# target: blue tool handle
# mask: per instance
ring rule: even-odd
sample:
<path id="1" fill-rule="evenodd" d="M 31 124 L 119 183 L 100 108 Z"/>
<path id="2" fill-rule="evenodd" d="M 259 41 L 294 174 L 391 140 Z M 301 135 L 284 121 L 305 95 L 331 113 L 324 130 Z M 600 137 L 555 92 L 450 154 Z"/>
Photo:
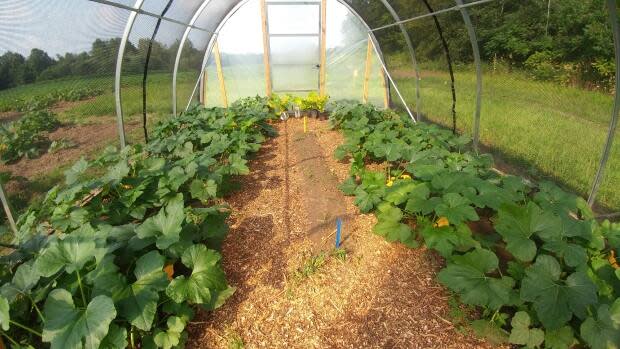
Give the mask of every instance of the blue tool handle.
<path id="1" fill-rule="evenodd" d="M 338 248 L 340 247 L 341 239 L 341 234 L 342 222 L 341 218 L 337 218 L 337 229 L 336 236 L 335 247 Z"/>

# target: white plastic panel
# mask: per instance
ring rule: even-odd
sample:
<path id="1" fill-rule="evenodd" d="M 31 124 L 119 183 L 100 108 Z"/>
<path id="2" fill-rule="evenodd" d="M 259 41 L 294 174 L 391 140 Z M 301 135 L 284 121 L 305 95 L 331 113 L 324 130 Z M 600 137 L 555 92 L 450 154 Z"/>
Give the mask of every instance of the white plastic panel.
<path id="1" fill-rule="evenodd" d="M 318 35 L 320 32 L 320 4 L 301 4 L 297 5 L 281 4 L 268 4 L 269 34 L 314 34 Z"/>

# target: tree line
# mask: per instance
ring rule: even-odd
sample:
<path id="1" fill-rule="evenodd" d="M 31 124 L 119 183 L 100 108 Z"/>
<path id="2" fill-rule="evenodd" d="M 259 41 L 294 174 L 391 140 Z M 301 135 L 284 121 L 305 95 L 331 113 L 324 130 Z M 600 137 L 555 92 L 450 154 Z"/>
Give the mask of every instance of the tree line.
<path id="1" fill-rule="evenodd" d="M 97 39 L 93 42 L 90 51 L 79 53 L 66 53 L 53 58 L 43 50 L 34 47 L 27 57 L 15 52 L 7 52 L 0 56 L 0 90 L 6 89 L 33 82 L 79 76 L 108 76 L 114 74 L 118 49 L 121 41 L 120 37 L 105 40 Z M 172 71 L 179 46 L 179 41 L 168 45 L 155 41 L 152 48 L 149 65 L 149 71 Z M 149 39 L 140 39 L 136 45 L 128 41 L 126 48 L 123 65 L 123 73 L 143 73 Z M 199 70 L 201 65 L 204 53 L 193 46 L 192 42 L 188 40 L 185 45 L 180 65 L 181 69 Z"/>
<path id="2" fill-rule="evenodd" d="M 609 89 L 613 85 L 615 70 L 613 39 L 604 0 L 499 0 L 468 8 L 478 37 L 482 58 L 486 64 L 523 70 L 536 79 L 551 80 L 593 88 Z M 431 17 L 407 23 L 406 27 L 412 38 L 418 58 L 422 63 L 445 62 L 443 49 Z M 472 63 L 472 50 L 467 31 L 459 10 L 437 15 L 454 62 L 458 63 Z M 425 1 L 436 11 L 454 6 L 453 0 L 390 0 L 402 19 L 409 18 L 429 13 Z M 353 0 L 353 5 L 373 28 L 394 22 L 392 18 L 383 8 L 380 1 L 368 0 Z M 406 48 L 398 27 L 375 32 L 385 53 L 403 52 Z"/>

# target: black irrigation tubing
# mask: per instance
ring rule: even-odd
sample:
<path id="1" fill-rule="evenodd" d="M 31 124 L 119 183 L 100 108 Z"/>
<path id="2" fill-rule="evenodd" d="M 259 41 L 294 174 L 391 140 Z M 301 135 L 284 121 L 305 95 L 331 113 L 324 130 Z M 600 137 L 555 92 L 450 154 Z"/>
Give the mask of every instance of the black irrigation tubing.
<path id="1" fill-rule="evenodd" d="M 434 22 L 441 40 L 445 53 L 449 70 L 451 81 L 452 103 L 452 128 L 453 134 L 456 134 L 456 100 L 455 81 L 453 68 L 452 61 L 449 49 L 447 42 L 444 37 L 442 28 L 437 17 L 437 15 L 433 15 Z M 427 0 L 422 0 L 428 9 L 429 13 L 435 12 Z"/>
<path id="2" fill-rule="evenodd" d="M 157 22 L 153 33 L 149 42 L 144 68 L 142 84 L 142 93 L 143 101 L 142 105 L 143 117 L 142 119 L 145 143 L 148 143 L 147 115 L 147 86 L 148 70 L 150 58 L 152 50 L 153 43 L 157 35 L 162 19 L 165 15 L 171 6 L 174 0 L 169 0 L 166 6 L 163 10 L 160 17 Z"/>

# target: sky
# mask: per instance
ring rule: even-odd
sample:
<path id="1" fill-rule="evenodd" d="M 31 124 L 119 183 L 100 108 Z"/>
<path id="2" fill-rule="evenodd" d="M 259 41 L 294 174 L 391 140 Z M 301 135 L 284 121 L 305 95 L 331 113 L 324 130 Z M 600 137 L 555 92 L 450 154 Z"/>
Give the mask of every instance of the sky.
<path id="1" fill-rule="evenodd" d="M 68 52 L 75 53 L 89 51 L 94 39 L 108 39 L 122 36 L 129 15 L 129 11 L 84 0 L 0 0 L 0 54 L 11 51 L 27 55 L 32 48 L 40 48 L 54 56 Z M 262 35 L 258 0 L 251 0 L 234 14 L 222 29 L 220 39 L 222 51 L 230 54 L 249 53 L 262 53 Z M 304 23 L 318 23 L 318 11 L 299 7 L 300 11 L 282 11 L 284 5 L 274 5 L 278 8 L 269 9 L 272 30 L 291 31 L 305 30 Z M 349 10 L 335 1 L 328 1 L 328 47 L 338 46 L 358 35 L 366 35 L 357 28 L 347 28 L 348 33 L 342 30 L 344 20 Z M 166 16 L 187 23 L 202 0 L 176 0 Z M 141 38 L 146 38 L 151 36 L 156 19 L 140 15 L 136 21 L 130 40 L 135 43 Z M 169 44 L 180 38 L 185 30 L 183 26 L 163 21 L 156 40 Z M 193 29 L 189 37 L 195 47 L 206 49 L 209 36 L 202 32 Z M 142 9 L 159 14 L 167 2 L 166 0 L 146 0 Z M 208 24 L 208 13 L 218 12 L 218 8 L 207 7 L 198 22 L 202 26 Z M 113 0 L 132 7 L 134 0 Z M 293 47 L 296 40 L 291 40 Z"/>

